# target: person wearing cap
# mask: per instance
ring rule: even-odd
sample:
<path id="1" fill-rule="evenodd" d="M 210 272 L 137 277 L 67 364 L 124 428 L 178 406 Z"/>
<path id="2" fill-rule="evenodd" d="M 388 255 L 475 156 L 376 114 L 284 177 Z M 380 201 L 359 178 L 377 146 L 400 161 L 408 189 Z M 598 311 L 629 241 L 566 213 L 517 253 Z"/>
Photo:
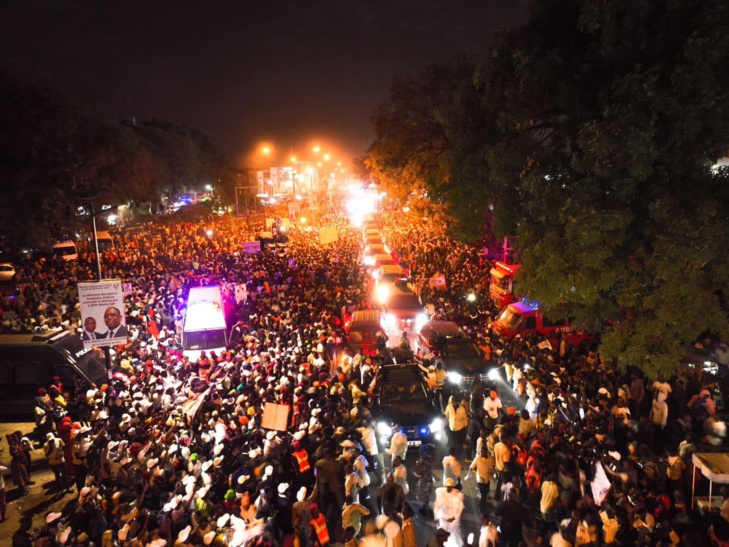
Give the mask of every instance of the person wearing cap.
<path id="1" fill-rule="evenodd" d="M 46 442 L 43 447 L 44 452 L 48 460 L 55 477 L 57 489 L 62 490 L 67 488 L 66 465 L 64 455 L 64 445 L 63 441 L 52 433 L 48 433 Z"/>
<path id="2" fill-rule="evenodd" d="M 317 503 L 311 503 L 310 509 L 311 513 L 311 519 L 310 523 L 311 531 L 310 535 L 311 539 L 311 544 L 315 547 L 325 547 L 330 544 L 331 540 L 325 517 L 321 512 Z"/>
<path id="3" fill-rule="evenodd" d="M 300 441 L 293 441 L 291 454 L 292 462 L 292 466 L 295 472 L 294 486 L 297 489 L 303 486 L 308 488 L 312 487 L 315 481 L 314 472 L 309 457 L 308 453 L 303 447 Z"/>
<path id="4" fill-rule="evenodd" d="M 447 544 L 451 547 L 461 547 L 464 543 L 461 534 L 461 516 L 465 507 L 463 493 L 455 488 L 457 482 L 452 478 L 445 479 L 445 486 L 437 489 L 435 493 L 434 516 L 439 527 L 450 533 Z"/>
<path id="5" fill-rule="evenodd" d="M 18 431 L 6 435 L 11 459 L 10 469 L 11 469 L 14 482 L 19 492 L 23 495 L 29 493 L 28 485 L 31 484 L 30 477 L 30 455 L 23 445 L 23 441 L 22 432 Z"/>
<path id="6" fill-rule="evenodd" d="M 307 498 L 307 490 L 304 486 L 298 490 L 296 496 L 297 500 L 292 506 L 292 524 L 294 531 L 294 543 L 299 545 L 299 547 L 307 547 L 312 544 L 310 540 L 310 523 L 312 519 L 311 506 L 317 499 L 319 491 L 318 480 L 310 494 Z"/>

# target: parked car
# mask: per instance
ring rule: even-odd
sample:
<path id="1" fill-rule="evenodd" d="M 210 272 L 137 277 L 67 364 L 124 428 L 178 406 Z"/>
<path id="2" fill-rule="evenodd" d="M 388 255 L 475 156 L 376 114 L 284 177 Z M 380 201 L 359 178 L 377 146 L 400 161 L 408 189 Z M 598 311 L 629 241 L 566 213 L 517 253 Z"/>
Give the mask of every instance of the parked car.
<path id="1" fill-rule="evenodd" d="M 10 282 L 14 279 L 16 274 L 16 270 L 14 265 L 10 263 L 0 263 L 0 282 Z"/>

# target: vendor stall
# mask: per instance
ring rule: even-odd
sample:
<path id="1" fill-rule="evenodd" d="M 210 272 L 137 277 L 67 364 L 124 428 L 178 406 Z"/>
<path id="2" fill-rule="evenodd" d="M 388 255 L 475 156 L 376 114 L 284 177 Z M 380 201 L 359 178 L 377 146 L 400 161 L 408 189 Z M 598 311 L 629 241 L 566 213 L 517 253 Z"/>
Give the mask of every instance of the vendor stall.
<path id="1" fill-rule="evenodd" d="M 706 509 L 711 509 L 713 499 L 713 483 L 725 484 L 729 484 L 729 453 L 694 453 L 692 459 L 694 466 L 692 481 L 692 510 L 696 503 Z M 703 476 L 709 480 L 709 494 L 708 499 L 704 498 L 696 498 L 695 493 L 696 475 L 698 469 Z M 723 500 L 719 499 L 719 506 Z"/>

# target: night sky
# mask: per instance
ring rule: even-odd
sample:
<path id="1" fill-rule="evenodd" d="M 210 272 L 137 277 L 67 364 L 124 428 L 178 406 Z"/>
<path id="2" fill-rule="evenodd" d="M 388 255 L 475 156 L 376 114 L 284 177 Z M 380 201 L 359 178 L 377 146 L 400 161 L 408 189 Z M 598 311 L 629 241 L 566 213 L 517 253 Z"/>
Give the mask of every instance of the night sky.
<path id="1" fill-rule="evenodd" d="M 372 140 L 370 113 L 385 100 L 394 75 L 415 73 L 428 62 L 442 60 L 459 51 L 481 52 L 492 43 L 495 27 L 516 25 L 523 17 L 517 0 L 302 0 L 133 2 L 129 1 L 7 0 L 0 3 L 0 56 L 31 73 L 44 75 L 74 100 L 89 107 L 91 114 L 110 120 L 129 118 L 164 118 L 198 127 L 218 139 L 241 165 L 248 162 L 248 155 L 262 139 L 283 150 L 303 150 L 316 140 L 338 150 L 343 160 L 362 153 Z"/>

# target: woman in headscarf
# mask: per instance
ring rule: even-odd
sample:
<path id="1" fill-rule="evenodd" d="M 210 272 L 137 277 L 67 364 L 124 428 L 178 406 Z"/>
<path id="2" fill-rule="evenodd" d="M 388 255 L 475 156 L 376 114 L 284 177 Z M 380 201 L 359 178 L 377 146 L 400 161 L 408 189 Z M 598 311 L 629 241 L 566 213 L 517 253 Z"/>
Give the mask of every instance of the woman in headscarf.
<path id="1" fill-rule="evenodd" d="M 22 434 L 19 430 L 13 433 L 6 435 L 9 447 L 9 451 L 11 456 L 11 470 L 13 477 L 15 483 L 22 495 L 29 493 L 28 485 L 30 484 L 29 471 L 30 462 L 26 451 L 24 450 L 22 440 Z"/>

